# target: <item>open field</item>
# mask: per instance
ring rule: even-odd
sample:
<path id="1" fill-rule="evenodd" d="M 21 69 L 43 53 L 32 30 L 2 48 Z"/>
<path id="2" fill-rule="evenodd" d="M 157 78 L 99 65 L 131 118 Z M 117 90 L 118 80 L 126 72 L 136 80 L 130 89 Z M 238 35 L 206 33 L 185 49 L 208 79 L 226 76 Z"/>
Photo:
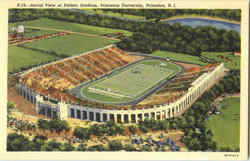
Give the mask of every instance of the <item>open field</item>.
<path id="1" fill-rule="evenodd" d="M 35 29 L 25 28 L 25 31 L 23 36 L 26 38 L 34 37 L 38 37 L 46 35 L 54 34 L 55 33 L 59 33 L 56 31 L 47 30 L 43 30 Z"/>
<path id="2" fill-rule="evenodd" d="M 103 47 L 116 42 L 118 41 L 114 40 L 110 40 L 102 38 L 85 36 L 79 35 L 65 35 L 67 36 L 62 36 L 49 39 L 46 39 L 25 44 L 24 46 L 30 48 L 38 49 L 44 51 L 54 52 L 59 55 L 65 55 L 69 56 L 76 55 L 95 49 Z"/>
<path id="3" fill-rule="evenodd" d="M 44 30 L 30 29 L 26 29 L 24 35 L 24 37 L 39 37 L 44 35 L 48 35 L 56 33 L 59 33 L 55 31 Z"/>
<path id="4" fill-rule="evenodd" d="M 54 60 L 56 60 L 59 58 L 55 56 L 43 53 L 36 51 L 34 51 L 20 47 L 12 46 L 11 45 L 8 49 L 8 72 L 12 72 L 20 69 L 23 68 L 29 67 L 33 65 L 44 63 Z"/>
<path id="5" fill-rule="evenodd" d="M 214 60 L 217 62 L 223 63 L 221 62 L 223 62 L 228 69 L 240 69 L 240 58 L 241 58 L 240 56 L 236 56 L 231 52 L 203 52 L 202 55 L 203 56 L 209 59 Z"/>
<path id="6" fill-rule="evenodd" d="M 198 56 L 194 56 L 186 54 L 172 52 L 166 51 L 156 51 L 151 54 L 154 56 L 158 56 L 171 59 L 173 60 L 180 61 L 188 63 L 191 63 L 201 65 L 206 65 L 206 63 L 202 62 Z"/>
<path id="7" fill-rule="evenodd" d="M 240 135 L 240 98 L 227 98 L 223 101 L 221 109 L 222 114 L 220 115 L 215 115 L 211 116 L 207 122 L 207 125 L 209 129 L 211 129 L 214 135 L 213 139 L 217 142 L 218 147 L 229 147 L 232 149 L 239 149 Z"/>
<path id="8" fill-rule="evenodd" d="M 100 35 L 112 33 L 116 33 L 118 32 L 123 33 L 123 34 L 128 36 L 132 35 L 132 33 L 128 31 L 124 30 L 115 29 L 100 27 L 87 25 L 83 24 L 73 23 L 63 21 L 55 20 L 45 18 L 41 18 L 36 20 L 31 21 L 19 22 L 20 23 L 10 24 L 10 26 L 11 26 L 19 24 L 23 24 L 27 26 L 40 27 L 57 29 L 70 31 L 74 32 L 78 32 L 91 34 Z"/>
<path id="9" fill-rule="evenodd" d="M 98 81 L 93 83 L 86 87 L 84 87 L 82 91 L 84 96 L 97 100 L 106 102 L 109 101 L 114 102 L 118 102 L 127 100 L 127 101 L 135 99 L 137 97 L 142 95 L 158 83 L 169 78 L 173 76 L 180 71 L 180 67 L 174 64 L 168 63 L 166 61 L 158 60 L 144 60 L 129 67 L 121 71 L 104 78 Z"/>

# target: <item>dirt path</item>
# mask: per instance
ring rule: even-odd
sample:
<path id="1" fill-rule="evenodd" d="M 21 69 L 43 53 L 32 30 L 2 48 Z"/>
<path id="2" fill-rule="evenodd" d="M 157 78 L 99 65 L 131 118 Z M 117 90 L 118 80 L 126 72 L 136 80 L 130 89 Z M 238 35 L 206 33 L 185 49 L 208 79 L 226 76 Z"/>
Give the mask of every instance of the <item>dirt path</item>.
<path id="1" fill-rule="evenodd" d="M 175 63 L 182 66 L 183 66 L 184 70 L 184 72 L 187 71 L 192 68 L 197 67 L 201 67 L 199 65 L 186 63 L 176 62 Z"/>
<path id="2" fill-rule="evenodd" d="M 17 45 L 22 44 L 29 42 L 37 41 L 45 39 L 54 38 L 52 37 L 64 36 L 68 34 L 65 32 L 60 32 L 58 33 L 51 34 L 49 35 L 45 35 L 34 38 L 27 38 L 21 39 L 21 41 L 14 43 L 10 44 L 9 46 Z"/>
<path id="3" fill-rule="evenodd" d="M 78 32 L 74 32 L 65 30 L 50 28 L 42 27 L 26 26 L 26 28 L 34 29 L 47 30 L 62 32 L 70 33 L 72 34 L 76 34 L 85 36 L 96 37 L 108 39 L 113 40 L 120 40 L 120 39 L 105 37 L 107 36 L 103 36 L 92 34 Z"/>

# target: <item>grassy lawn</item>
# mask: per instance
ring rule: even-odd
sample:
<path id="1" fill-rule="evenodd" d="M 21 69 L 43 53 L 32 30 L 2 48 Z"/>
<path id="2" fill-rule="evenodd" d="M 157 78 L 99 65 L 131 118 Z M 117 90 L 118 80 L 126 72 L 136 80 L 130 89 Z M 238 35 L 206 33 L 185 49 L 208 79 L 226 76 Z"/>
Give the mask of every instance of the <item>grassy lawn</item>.
<path id="1" fill-rule="evenodd" d="M 69 35 L 57 37 L 49 39 L 46 39 L 25 44 L 24 46 L 26 47 L 38 49 L 45 51 L 53 51 L 59 55 L 65 55 L 69 56 L 81 54 L 81 53 L 95 49 L 103 47 L 113 43 L 117 42 L 116 40 L 112 40 L 96 37 L 85 36 L 72 34 L 73 35 Z"/>
<path id="2" fill-rule="evenodd" d="M 232 52 L 204 52 L 203 51 L 202 56 L 209 58 L 207 59 L 212 59 L 216 61 L 217 62 L 223 62 L 228 69 L 240 69 L 240 56 L 234 56 Z"/>
<path id="3" fill-rule="evenodd" d="M 219 110 L 223 113 L 220 115 L 215 115 L 211 116 L 207 122 L 207 126 L 211 129 L 214 135 L 213 139 L 217 142 L 218 147 L 231 147 L 229 148 L 234 149 L 238 148 L 239 150 L 240 134 L 240 98 L 227 98 L 223 101 L 221 110 Z"/>
<path id="4" fill-rule="evenodd" d="M 128 36 L 132 35 L 132 33 L 128 31 L 124 30 L 114 29 L 101 27 L 86 25 L 84 24 L 72 23 L 64 21 L 54 20 L 45 18 L 41 18 L 36 20 L 30 21 L 21 22 L 14 24 L 10 24 L 10 26 L 16 25 L 19 24 L 23 24 L 28 26 L 39 27 L 50 28 L 64 30 L 75 32 L 78 32 L 92 34 L 101 35 L 111 33 L 115 33 L 120 32 Z"/>
<path id="5" fill-rule="evenodd" d="M 166 61 L 158 60 L 144 60 L 125 69 L 110 76 L 108 76 L 83 88 L 83 95 L 84 95 L 92 99 L 96 99 L 97 100 L 106 102 L 110 101 L 115 102 L 121 102 L 127 100 L 133 100 L 138 97 L 144 94 L 158 83 L 169 78 L 174 75 L 181 70 L 179 66 L 171 63 L 167 63 Z M 93 89 L 96 90 L 97 91 L 93 91 Z"/>
<path id="6" fill-rule="evenodd" d="M 153 56 L 157 56 L 167 58 L 169 58 L 173 60 L 187 62 L 187 63 L 191 63 L 201 65 L 206 65 L 206 63 L 202 62 L 198 56 L 194 56 L 186 54 L 172 52 L 166 51 L 156 51 L 152 53 Z"/>
<path id="7" fill-rule="evenodd" d="M 8 72 L 12 72 L 17 70 L 21 68 L 25 68 L 35 64 L 46 63 L 46 62 L 58 59 L 57 57 L 43 53 L 23 48 L 22 47 L 10 46 L 8 49 Z"/>
<path id="8" fill-rule="evenodd" d="M 26 29 L 24 35 L 24 37 L 39 37 L 44 35 L 48 35 L 56 33 L 59 33 L 56 31 L 52 31 L 44 30 L 30 29 Z"/>
<path id="9" fill-rule="evenodd" d="M 56 31 L 47 30 L 43 30 L 35 29 L 25 28 L 24 37 L 28 38 L 33 37 L 39 37 L 45 35 L 49 35 L 55 33 L 59 33 Z M 10 29 L 9 30 L 10 32 Z"/>

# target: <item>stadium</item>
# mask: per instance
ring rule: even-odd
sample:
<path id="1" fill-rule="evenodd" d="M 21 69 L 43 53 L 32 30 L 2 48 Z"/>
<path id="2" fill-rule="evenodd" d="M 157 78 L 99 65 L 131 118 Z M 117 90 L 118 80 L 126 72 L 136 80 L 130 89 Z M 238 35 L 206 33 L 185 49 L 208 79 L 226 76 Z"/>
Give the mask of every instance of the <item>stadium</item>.
<path id="1" fill-rule="evenodd" d="M 129 53 L 122 50 L 113 45 L 110 45 L 105 47 L 86 52 L 80 55 L 67 58 L 44 65 L 33 68 L 21 74 L 17 86 L 20 95 L 24 96 L 28 100 L 36 105 L 36 112 L 53 118 L 58 117 L 61 119 L 74 118 L 84 120 L 103 122 L 111 120 L 120 123 L 135 123 L 141 120 L 148 119 L 155 119 L 159 120 L 179 116 L 184 112 L 208 89 L 216 83 L 218 79 L 224 75 L 225 69 L 223 64 L 214 64 L 186 69 L 185 67 L 169 59 L 144 55 L 135 53 Z"/>

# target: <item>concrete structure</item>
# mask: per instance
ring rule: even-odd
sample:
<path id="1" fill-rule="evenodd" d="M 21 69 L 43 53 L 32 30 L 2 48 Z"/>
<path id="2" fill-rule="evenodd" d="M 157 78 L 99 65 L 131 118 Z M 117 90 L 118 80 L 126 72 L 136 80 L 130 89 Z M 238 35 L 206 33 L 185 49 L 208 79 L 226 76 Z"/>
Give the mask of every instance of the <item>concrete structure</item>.
<path id="1" fill-rule="evenodd" d="M 68 104 L 65 102 L 52 103 L 51 101 L 45 99 L 41 96 L 37 94 L 23 85 L 24 84 L 20 84 L 16 87 L 19 89 L 19 93 L 25 98 L 31 102 L 36 105 L 37 112 L 45 115 L 49 117 L 54 117 L 59 116 L 59 118 L 64 120 L 70 117 L 79 119 L 84 120 L 103 122 L 111 120 L 121 123 L 136 123 L 140 120 L 143 120 L 147 118 L 160 120 L 173 117 L 189 108 L 204 92 L 215 84 L 217 80 L 223 76 L 225 71 L 224 64 L 222 63 L 214 68 L 213 70 L 202 74 L 202 75 L 191 84 L 191 86 L 186 93 L 175 102 L 167 104 L 156 105 L 149 109 L 145 109 L 115 110 L 107 110 L 95 107 L 84 107 L 86 106 Z"/>

